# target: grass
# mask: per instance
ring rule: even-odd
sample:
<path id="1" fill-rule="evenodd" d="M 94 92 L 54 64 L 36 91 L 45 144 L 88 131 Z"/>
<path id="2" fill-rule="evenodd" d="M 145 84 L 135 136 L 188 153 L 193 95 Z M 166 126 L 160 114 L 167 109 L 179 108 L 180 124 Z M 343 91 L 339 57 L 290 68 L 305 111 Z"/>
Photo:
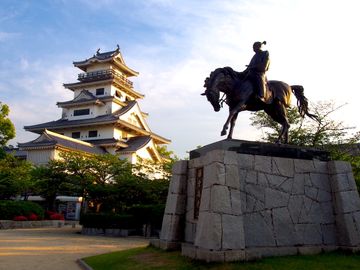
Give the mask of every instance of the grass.
<path id="1" fill-rule="evenodd" d="M 115 252 L 86 258 L 83 260 L 95 270 L 171 270 L 201 270 L 205 269 L 216 270 L 302 270 L 311 270 L 360 269 L 360 254 L 352 254 L 341 252 L 333 252 L 316 255 L 276 257 L 263 259 L 255 262 L 215 263 L 208 263 L 196 261 L 181 256 L 179 252 L 166 252 L 153 247 L 145 247 Z"/>

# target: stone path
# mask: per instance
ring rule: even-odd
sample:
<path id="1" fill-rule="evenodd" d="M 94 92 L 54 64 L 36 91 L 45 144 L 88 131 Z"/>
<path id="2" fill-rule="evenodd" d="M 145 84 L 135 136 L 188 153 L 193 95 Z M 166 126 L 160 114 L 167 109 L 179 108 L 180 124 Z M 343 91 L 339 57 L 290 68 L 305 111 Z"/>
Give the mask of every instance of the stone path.
<path id="1" fill-rule="evenodd" d="M 76 262 L 77 259 L 93 255 L 105 253 L 118 250 L 122 250 L 136 247 L 147 246 L 149 242 L 147 239 L 136 237 L 118 238 L 97 236 L 86 236 L 79 234 L 81 227 L 73 228 L 67 226 L 62 228 L 21 229 L 7 230 L 0 230 L 0 270 L 26 270 L 30 269 L 43 270 L 77 270 L 81 269 Z"/>

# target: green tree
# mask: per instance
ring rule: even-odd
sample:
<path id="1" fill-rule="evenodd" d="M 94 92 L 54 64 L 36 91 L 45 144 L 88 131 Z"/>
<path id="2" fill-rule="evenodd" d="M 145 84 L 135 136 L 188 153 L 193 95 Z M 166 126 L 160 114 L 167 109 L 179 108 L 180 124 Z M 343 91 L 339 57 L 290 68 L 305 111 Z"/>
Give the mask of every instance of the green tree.
<path id="1" fill-rule="evenodd" d="M 47 205 L 47 209 L 52 211 L 56 211 L 56 197 L 60 195 L 71 195 L 68 191 L 70 190 L 67 175 L 64 169 L 63 162 L 55 160 L 51 160 L 47 165 L 43 166 L 35 167 L 32 171 L 32 177 L 34 181 L 37 194 L 41 195 L 45 200 Z"/>
<path id="2" fill-rule="evenodd" d="M 0 146 L 5 146 L 7 142 L 15 137 L 15 128 L 13 124 L 9 118 L 8 117 L 10 111 L 9 106 L 0 102 Z"/>
<path id="3" fill-rule="evenodd" d="M 0 199 L 9 199 L 18 195 L 23 195 L 26 197 L 31 190 L 33 186 L 31 179 L 31 173 L 32 166 L 28 161 L 20 160 L 11 155 L 6 154 L 4 158 L 0 159 Z"/>
<path id="4" fill-rule="evenodd" d="M 288 117 L 290 125 L 289 134 L 289 144 L 304 146 L 317 147 L 329 150 L 333 149 L 333 145 L 338 145 L 336 146 L 357 142 L 360 138 L 360 132 L 350 133 L 355 128 L 346 126 L 343 121 L 336 121 L 331 118 L 331 114 L 339 110 L 343 106 L 337 106 L 331 101 L 326 102 L 319 102 L 313 105 L 311 110 L 313 114 L 317 116 L 318 122 L 308 118 L 302 118 L 295 107 L 288 108 Z M 262 140 L 269 142 L 275 142 L 281 128 L 279 124 L 274 121 L 263 111 L 252 113 L 251 122 L 252 120 L 252 125 L 263 132 Z"/>

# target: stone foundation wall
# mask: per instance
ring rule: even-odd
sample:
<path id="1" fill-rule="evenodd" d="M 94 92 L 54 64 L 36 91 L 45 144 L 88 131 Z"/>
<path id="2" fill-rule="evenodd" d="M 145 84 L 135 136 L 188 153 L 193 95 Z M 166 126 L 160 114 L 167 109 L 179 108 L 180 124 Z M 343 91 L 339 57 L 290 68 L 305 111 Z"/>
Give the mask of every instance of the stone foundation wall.
<path id="1" fill-rule="evenodd" d="M 174 168 L 174 173 L 170 186 L 160 239 L 154 244 L 165 249 L 176 249 L 182 244 L 182 253 L 188 257 L 209 261 L 247 260 L 266 256 L 315 253 L 340 248 L 357 250 L 360 245 L 360 201 L 349 163 L 338 161 L 320 161 L 245 154 L 224 150 L 213 150 L 200 157 L 187 161 L 179 161 Z"/>

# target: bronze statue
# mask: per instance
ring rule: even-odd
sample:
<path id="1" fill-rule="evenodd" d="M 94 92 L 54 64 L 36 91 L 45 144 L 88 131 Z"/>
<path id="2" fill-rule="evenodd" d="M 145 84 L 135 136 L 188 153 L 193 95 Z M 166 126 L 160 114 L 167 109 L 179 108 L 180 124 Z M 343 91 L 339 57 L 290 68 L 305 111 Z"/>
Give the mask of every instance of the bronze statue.
<path id="1" fill-rule="evenodd" d="M 256 97 L 260 99 L 261 101 L 266 102 L 268 99 L 264 97 L 266 92 L 267 86 L 267 81 L 265 73 L 268 71 L 270 63 L 269 55 L 268 51 L 264 51 L 261 49 L 263 44 L 266 45 L 266 41 L 261 42 L 255 42 L 253 45 L 253 49 L 255 53 L 245 71 L 243 71 L 249 73 L 247 74 L 249 79 L 253 84 L 254 88 L 257 93 Z"/>
<path id="2" fill-rule="evenodd" d="M 254 111 L 264 110 L 273 120 L 279 123 L 282 127 L 281 131 L 277 140 L 279 144 L 283 138 L 284 143 L 288 143 L 288 135 L 289 123 L 287 117 L 286 107 L 290 107 L 290 101 L 291 93 L 294 93 L 298 101 L 297 104 L 299 112 L 302 117 L 306 115 L 317 121 L 317 116 L 309 113 L 307 99 L 304 95 L 304 90 L 302 86 L 298 85 L 290 86 L 284 82 L 272 80 L 268 81 L 268 87 L 272 95 L 266 103 L 257 98 L 254 89 L 253 85 L 248 76 L 248 70 L 241 72 L 236 72 L 230 67 L 223 68 L 218 68 L 212 72 L 205 80 L 205 92 L 201 95 L 206 95 L 207 99 L 212 105 L 215 111 L 219 111 L 224 102 L 228 104 L 229 108 L 229 115 L 225 123 L 221 132 L 221 136 L 226 135 L 230 123 L 230 130 L 228 134 L 228 139 L 232 138 L 233 129 L 239 112 L 247 110 Z M 225 94 L 220 99 L 220 92 Z"/>

